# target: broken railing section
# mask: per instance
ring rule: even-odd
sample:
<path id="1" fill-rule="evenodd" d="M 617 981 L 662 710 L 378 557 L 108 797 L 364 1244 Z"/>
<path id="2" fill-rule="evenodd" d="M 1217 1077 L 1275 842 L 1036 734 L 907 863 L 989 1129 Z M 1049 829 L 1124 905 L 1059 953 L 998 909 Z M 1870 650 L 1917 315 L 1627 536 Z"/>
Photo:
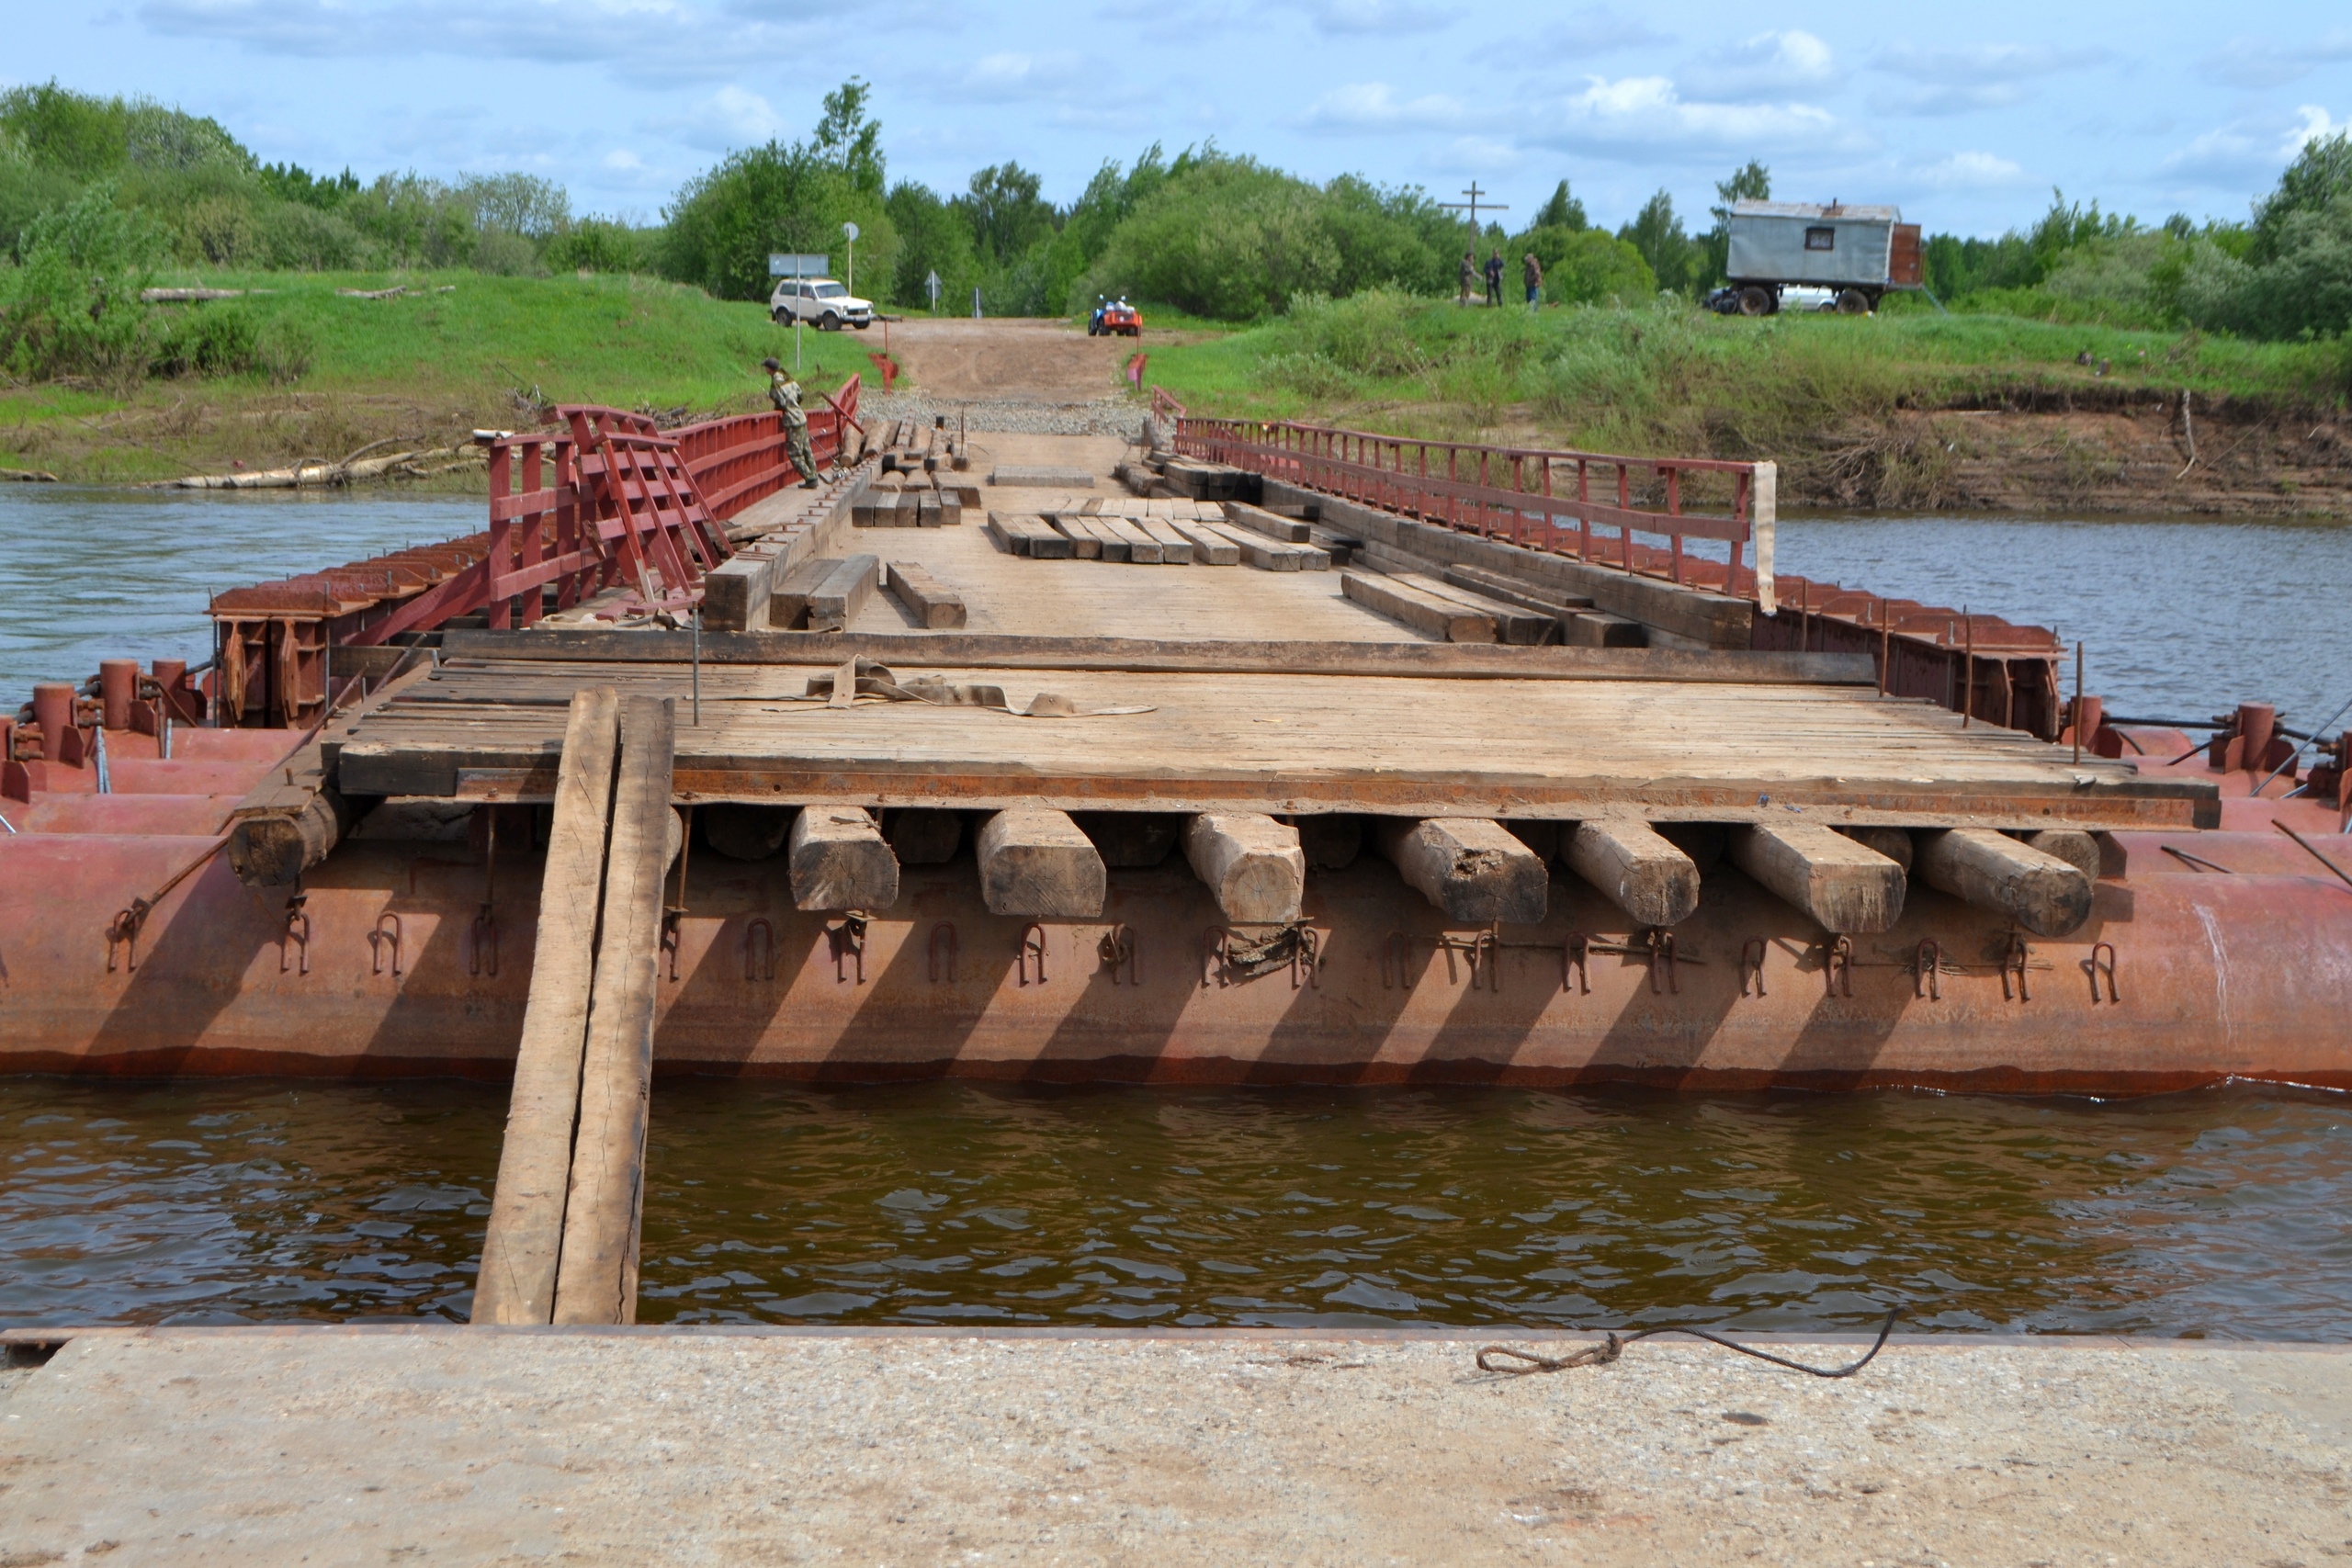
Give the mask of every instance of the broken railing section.
<path id="1" fill-rule="evenodd" d="M 623 1324 L 635 1319 L 656 990 L 667 871 L 684 843 L 679 819 L 670 806 L 675 720 L 670 700 L 618 696 L 607 686 L 575 694 L 566 727 L 540 907 L 571 918 L 541 919 L 507 1126 L 475 1297 L 472 1321 L 487 1324 Z"/>
<path id="2" fill-rule="evenodd" d="M 700 602 L 704 576 L 733 553 L 723 523 L 797 479 L 777 414 L 740 415 L 663 431 L 649 416 L 586 404 L 557 408 L 554 425 L 535 431 L 482 434 L 490 457 L 490 525 L 483 533 L 224 592 L 211 599 L 218 668 L 209 686 L 225 726 L 298 727 L 322 716 L 337 651 L 381 646 L 462 620 L 492 628 L 531 626 L 544 615 L 549 596 L 560 610 L 608 589 L 624 590 L 610 612 L 615 617 L 685 611 Z M 855 425 L 860 380 L 854 376 L 808 414 L 811 446 L 820 469 L 841 454 Z"/>
<path id="3" fill-rule="evenodd" d="M 1873 659 L 1887 694 L 1932 701 L 1971 718 L 2057 741 L 2066 728 L 2068 703 L 2059 685 L 2063 645 L 2048 629 L 1774 573 L 1777 474 L 1774 464 L 1473 446 L 1282 422 L 1199 419 L 1157 390 L 1153 420 L 1172 428 L 1177 452 L 1426 522 L 1700 592 L 1753 599 L 1753 649 L 1865 653 Z M 1703 496 L 1721 505 L 1719 513 L 1686 509 Z"/>

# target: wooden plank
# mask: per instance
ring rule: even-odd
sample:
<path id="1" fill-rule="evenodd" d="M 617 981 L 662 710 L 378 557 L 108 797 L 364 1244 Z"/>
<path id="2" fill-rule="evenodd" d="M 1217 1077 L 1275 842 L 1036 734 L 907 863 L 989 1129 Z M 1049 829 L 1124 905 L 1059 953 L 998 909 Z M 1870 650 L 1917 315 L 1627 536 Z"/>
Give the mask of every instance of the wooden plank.
<path id="1" fill-rule="evenodd" d="M 917 562 L 893 561 L 888 567 L 888 589 L 924 627 L 935 629 L 959 629 L 967 624 L 967 608 L 961 596 L 937 581 L 926 569 Z"/>
<path id="2" fill-rule="evenodd" d="M 1000 466 L 989 473 L 988 482 L 990 486 L 1063 490 L 1093 488 L 1096 482 L 1094 475 L 1087 470 L 1074 468 L 1031 466 Z"/>
<path id="3" fill-rule="evenodd" d="M 1067 539 L 1069 558 L 1079 559 L 1101 559 L 1102 552 L 1102 540 L 1083 515 L 1074 512 L 1047 513 L 1045 520 Z"/>
<path id="4" fill-rule="evenodd" d="M 788 877 L 796 908 L 804 911 L 876 911 L 890 908 L 899 899 L 899 864 L 873 816 L 859 807 L 811 805 L 799 811 L 789 835 Z"/>
<path id="5" fill-rule="evenodd" d="M 1046 919 L 1093 919 L 1101 915 L 1106 895 L 1106 874 L 1101 854 L 1070 816 L 1058 810 L 1031 807 L 1002 810 L 990 817 L 980 831 L 977 850 L 983 900 L 991 913 Z"/>
<path id="6" fill-rule="evenodd" d="M 1374 823 L 1373 840 L 1408 884 L 1419 891 L 1452 921 L 1471 924 L 1540 922 L 1547 910 L 1549 874 L 1545 863 L 1495 821 L 1478 818 L 1432 818 L 1417 821 L 1383 818 Z"/>
<path id="7" fill-rule="evenodd" d="M 1306 863 L 1298 830 L 1264 814 L 1202 814 L 1188 819 L 1182 838 L 1187 862 L 1212 894 L 1227 920 L 1239 924 L 1290 923 L 1300 918 Z"/>
<path id="8" fill-rule="evenodd" d="M 1310 543 L 1311 525 L 1303 520 L 1281 516 L 1243 502 L 1227 502 L 1222 504 L 1223 520 L 1281 543 L 1301 545 Z"/>
<path id="9" fill-rule="evenodd" d="M 1823 826 L 1800 823 L 1776 823 L 1736 828 L 1730 838 L 1729 857 L 1743 872 L 1832 932 L 1850 935 L 1890 930 L 1901 914 L 1905 890 L 1905 866 L 1862 843 Z"/>
<path id="10" fill-rule="evenodd" d="M 1194 526 L 1214 531 L 1238 547 L 1242 562 L 1259 570 L 1283 572 L 1329 569 L 1329 556 L 1312 547 L 1278 543 L 1227 524 L 1204 522 Z"/>
<path id="11" fill-rule="evenodd" d="M 1558 615 L 1569 611 L 1594 609 L 1594 601 L 1588 595 L 1575 594 L 1558 587 L 1509 578 L 1501 573 L 1473 566 L 1455 564 L 1443 567 L 1442 575 L 1448 582 L 1528 609 Z"/>
<path id="12" fill-rule="evenodd" d="M 1162 564 L 1164 553 L 1160 541 L 1137 523 L 1113 514 L 1096 519 L 1098 525 L 1121 540 L 1126 546 L 1126 558 L 1136 564 Z M 1109 558 L 1107 544 L 1105 558 Z"/>
<path id="13" fill-rule="evenodd" d="M 603 895 L 619 707 L 617 693 L 609 685 L 578 693 L 571 705 L 542 884 L 540 908 L 570 915 L 538 920 L 526 1013 L 493 1197 L 470 1320 L 479 1324 L 546 1324 L 552 1321 L 595 957 L 594 941 Z"/>
<path id="14" fill-rule="evenodd" d="M 1498 642 L 1513 646 L 1540 646 L 1562 639 L 1562 623 L 1557 614 L 1534 612 L 1454 585 L 1442 579 L 1419 573 L 1390 573 L 1394 581 L 1440 599 L 1450 599 L 1493 619 Z"/>
<path id="15" fill-rule="evenodd" d="M 2036 935 L 2055 938 L 2069 935 L 2088 919 L 2092 904 L 2091 879 L 2075 864 L 1993 830 L 1960 829 L 1915 838 L 1916 872 L 1930 886 L 1974 906 L 2000 913 Z"/>
<path id="16" fill-rule="evenodd" d="M 1340 572 L 1343 596 L 1408 626 L 1456 643 L 1494 643 L 1497 639 L 1493 618 L 1455 601 L 1432 595 L 1389 577 L 1349 570 Z"/>
<path id="17" fill-rule="evenodd" d="M 808 593 L 808 625 L 810 631 L 831 631 L 844 628 L 865 606 L 877 588 L 880 573 L 880 558 L 874 554 L 858 554 L 844 558 Z"/>
<path id="18" fill-rule="evenodd" d="M 635 1320 L 644 1169 L 663 895 L 677 819 L 670 806 L 675 723 L 671 701 L 630 695 L 620 704 L 618 767 L 574 1141 L 552 1320 L 560 1324 L 625 1324 Z"/>
<path id="19" fill-rule="evenodd" d="M 1166 518 L 1145 518 L 1135 524 L 1159 544 L 1162 563 L 1174 565 L 1192 564 L 1196 550 L 1191 537 L 1180 532 Z"/>
<path id="20" fill-rule="evenodd" d="M 1626 818 L 1579 821 L 1563 856 L 1571 869 L 1643 926 L 1668 928 L 1688 918 L 1697 908 L 1701 885 L 1700 870 L 1685 853 L 1641 820 Z"/>
<path id="21" fill-rule="evenodd" d="M 1612 682 L 1655 681 L 1696 684 L 1876 687 L 1875 667 L 1868 654 L 1657 649 L 1510 649 L 1407 641 L 1350 642 L 1260 639 L 1197 640 L 1137 637 L 1002 636 L 978 632 L 947 637 L 904 633 L 769 633 L 706 635 L 699 649 L 703 664 L 751 667 L 794 663 L 829 667 L 854 654 L 895 666 L 1085 671 L 1537 679 Z M 695 651 L 690 633 L 652 630 L 493 632 L 457 629 L 444 633 L 444 659 L 581 663 L 600 667 L 687 665 Z"/>
<path id="22" fill-rule="evenodd" d="M 841 564 L 840 558 L 811 558 L 792 568 L 775 585 L 769 601 L 769 620 L 774 628 L 797 632 L 805 625 L 809 601 L 813 593 Z"/>
<path id="23" fill-rule="evenodd" d="M 1193 544 L 1193 564 L 1210 566 L 1235 566 L 1240 562 L 1239 547 L 1221 534 L 1200 525 L 1191 519 L 1171 518 L 1168 525 L 1171 530 Z"/>

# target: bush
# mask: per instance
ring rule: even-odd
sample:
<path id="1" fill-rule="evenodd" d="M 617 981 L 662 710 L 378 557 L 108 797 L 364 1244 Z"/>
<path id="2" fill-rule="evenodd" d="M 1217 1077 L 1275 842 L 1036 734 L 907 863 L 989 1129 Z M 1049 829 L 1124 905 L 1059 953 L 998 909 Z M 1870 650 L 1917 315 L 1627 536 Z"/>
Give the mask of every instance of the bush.
<path id="1" fill-rule="evenodd" d="M 322 271 L 356 269 L 368 260 L 368 245 L 357 230 L 340 215 L 302 203 L 283 200 L 265 208 L 256 218 L 258 245 L 266 265 L 274 269 Z"/>
<path id="2" fill-rule="evenodd" d="M 542 259 L 553 272 L 585 272 L 623 275 L 652 271 L 650 235 L 611 220 L 591 218 L 575 221 L 548 242 Z"/>
<path id="3" fill-rule="evenodd" d="M 1512 247 L 1522 254 L 1532 251 L 1544 268 L 1544 299 L 1560 304 L 1645 302 L 1659 289 L 1658 278 L 1634 244 L 1599 230 L 1544 225 L 1521 235 Z"/>
<path id="4" fill-rule="evenodd" d="M 264 322 L 244 306 L 214 302 L 191 307 L 165 321 L 148 370 L 157 376 L 210 378 L 258 376 L 278 384 L 291 383 L 308 371 L 316 348 L 306 327 L 279 316 Z"/>
<path id="5" fill-rule="evenodd" d="M 476 236 L 469 263 L 475 270 L 495 276 L 514 276 L 534 275 L 541 270 L 537 247 L 523 234 L 494 229 L 481 231 Z"/>
<path id="6" fill-rule="evenodd" d="M 95 183 L 70 205 L 40 215 L 27 230 L 22 265 L 0 278 L 0 365 L 22 378 L 43 379 L 75 374 L 111 381 L 138 376 L 145 367 L 148 308 L 139 299 L 166 246 L 161 229 L 142 215 L 120 209 L 112 181 Z"/>

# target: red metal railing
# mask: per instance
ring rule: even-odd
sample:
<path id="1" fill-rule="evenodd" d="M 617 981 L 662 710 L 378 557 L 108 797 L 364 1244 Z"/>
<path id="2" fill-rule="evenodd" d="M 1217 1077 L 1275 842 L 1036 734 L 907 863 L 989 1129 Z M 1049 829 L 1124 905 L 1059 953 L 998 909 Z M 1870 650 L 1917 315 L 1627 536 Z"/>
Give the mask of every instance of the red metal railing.
<path id="1" fill-rule="evenodd" d="M 1179 413 L 1175 446 L 1180 454 L 1229 465 L 1436 524 L 1696 588 L 1739 594 L 1770 593 L 1769 564 L 1762 581 L 1747 560 L 1760 493 L 1765 525 L 1770 523 L 1773 465 L 1713 459 L 1635 457 L 1575 451 L 1481 446 L 1281 422 L 1200 419 Z M 1684 511 L 1686 478 L 1694 474 L 1724 475 L 1730 490 L 1728 515 Z M 1641 492 L 1660 494 L 1662 508 L 1636 505 L 1637 473 Z M 1723 547 L 1724 559 L 1690 549 L 1692 540 Z M 1596 472 L 1608 495 L 1594 499 Z M 1642 534 L 1665 542 L 1643 544 Z"/>
<path id="2" fill-rule="evenodd" d="M 309 724 L 322 710 L 332 646 L 367 648 L 478 614 L 493 628 L 533 624 L 544 611 L 543 589 L 553 583 L 560 609 L 614 586 L 632 591 L 618 613 L 682 609 L 699 602 L 703 574 L 732 553 L 722 522 L 799 479 L 786 458 L 783 421 L 774 412 L 729 417 L 664 431 L 643 415 L 582 404 L 557 409 L 559 426 L 498 437 L 490 442 L 490 527 L 482 534 L 218 594 L 209 606 L 217 629 L 224 724 Z M 855 423 L 861 381 L 855 375 L 808 416 L 812 451 L 820 469 L 835 458 Z"/>

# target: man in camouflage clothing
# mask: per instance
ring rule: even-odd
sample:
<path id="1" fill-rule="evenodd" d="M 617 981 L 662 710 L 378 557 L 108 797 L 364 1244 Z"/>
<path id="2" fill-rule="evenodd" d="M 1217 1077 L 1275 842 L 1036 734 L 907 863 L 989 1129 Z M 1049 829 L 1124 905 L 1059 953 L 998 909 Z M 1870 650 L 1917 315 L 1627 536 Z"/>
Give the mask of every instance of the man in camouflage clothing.
<path id="1" fill-rule="evenodd" d="M 769 394 L 773 404 L 782 417 L 786 430 L 787 452 L 792 463 L 803 477 L 803 488 L 817 488 L 819 483 L 799 385 L 783 371 L 777 359 L 771 357 L 763 360 L 763 367 L 770 373 Z"/>

